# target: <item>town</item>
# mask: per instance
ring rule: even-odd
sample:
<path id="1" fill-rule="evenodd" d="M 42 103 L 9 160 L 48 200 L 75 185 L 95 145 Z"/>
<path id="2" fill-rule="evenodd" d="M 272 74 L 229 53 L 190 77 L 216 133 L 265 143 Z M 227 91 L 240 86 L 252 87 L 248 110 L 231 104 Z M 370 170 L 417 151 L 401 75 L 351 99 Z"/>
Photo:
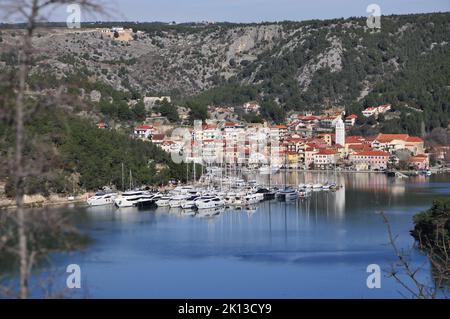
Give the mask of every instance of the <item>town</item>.
<path id="1" fill-rule="evenodd" d="M 449 147 L 443 147 L 427 150 L 421 137 L 404 134 L 389 134 L 379 133 L 373 136 L 366 137 L 348 134 L 351 128 L 355 126 L 358 116 L 354 114 L 345 114 L 344 108 L 334 108 L 326 110 L 321 114 L 313 114 L 313 112 L 293 113 L 288 116 L 285 124 L 272 125 L 265 121 L 261 123 L 247 123 L 243 121 L 228 119 L 235 113 L 235 107 L 209 107 L 209 119 L 198 121 L 192 126 L 183 126 L 185 134 L 173 134 L 176 128 L 157 113 L 133 129 L 133 136 L 161 147 L 166 152 L 183 156 L 183 161 L 204 164 L 237 165 L 248 168 L 264 170 L 268 166 L 282 168 L 308 170 L 317 170 L 334 169 L 350 171 L 385 171 L 389 169 L 427 172 L 430 168 L 430 157 L 443 162 L 448 157 Z M 374 117 L 391 111 L 391 104 L 367 107 L 362 113 L 365 117 Z M 244 112 L 258 114 L 260 106 L 257 102 L 248 102 L 241 106 Z M 153 103 L 170 97 L 148 98 Z M 104 128 L 108 126 L 102 122 L 97 127 Z M 218 112 L 221 116 L 210 116 Z"/>

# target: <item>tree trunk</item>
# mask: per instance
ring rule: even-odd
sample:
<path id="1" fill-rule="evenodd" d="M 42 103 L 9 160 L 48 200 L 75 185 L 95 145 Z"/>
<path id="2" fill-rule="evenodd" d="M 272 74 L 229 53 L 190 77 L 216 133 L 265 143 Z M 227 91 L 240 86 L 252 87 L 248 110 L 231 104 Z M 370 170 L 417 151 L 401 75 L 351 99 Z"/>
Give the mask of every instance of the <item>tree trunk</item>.
<path id="1" fill-rule="evenodd" d="M 20 55 L 21 62 L 19 73 L 19 86 L 17 94 L 15 113 L 16 134 L 15 157 L 15 190 L 16 194 L 15 198 L 17 207 L 17 218 L 19 247 L 20 269 L 20 298 L 24 299 L 28 297 L 28 254 L 25 213 L 23 208 L 24 196 L 24 170 L 23 163 L 24 119 L 24 95 L 28 70 L 27 47 L 28 38 L 24 38 L 24 50 Z"/>
<path id="2" fill-rule="evenodd" d="M 23 157 L 24 139 L 24 115 L 26 82 L 32 57 L 32 38 L 34 27 L 34 21 L 37 14 L 37 2 L 33 0 L 33 8 L 23 40 L 23 47 L 19 54 L 19 72 L 18 76 L 19 84 L 16 100 L 15 114 L 16 136 L 14 164 L 15 172 L 15 198 L 17 209 L 17 221 L 19 246 L 20 272 L 20 298 L 24 299 L 28 298 L 29 293 L 28 289 L 29 265 L 27 230 L 26 216 L 23 208 L 25 189 L 24 183 L 25 173 Z"/>

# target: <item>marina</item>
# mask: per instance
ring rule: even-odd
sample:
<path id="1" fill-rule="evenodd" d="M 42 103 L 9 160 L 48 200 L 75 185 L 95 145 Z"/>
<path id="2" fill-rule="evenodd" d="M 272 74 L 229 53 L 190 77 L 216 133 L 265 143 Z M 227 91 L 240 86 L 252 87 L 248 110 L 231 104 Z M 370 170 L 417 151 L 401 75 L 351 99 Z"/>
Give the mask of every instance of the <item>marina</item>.
<path id="1" fill-rule="evenodd" d="M 282 185 L 271 185 L 272 168 L 268 165 L 270 173 L 252 175 L 252 172 L 242 175 L 224 175 L 221 169 L 217 167 L 211 168 L 208 173 L 202 176 L 199 181 L 195 181 L 191 184 L 177 186 L 164 192 L 145 190 L 131 190 L 120 193 L 115 193 L 110 190 L 98 192 L 86 201 L 89 206 L 114 206 L 119 209 L 130 207 L 147 208 L 166 207 L 193 210 L 193 215 L 198 210 L 223 207 L 231 207 L 238 208 L 256 204 L 262 201 L 276 199 L 280 201 L 287 201 L 304 200 L 310 198 L 312 191 L 335 191 L 340 187 L 334 182 L 321 182 L 317 180 L 312 183 L 301 183 L 297 185 L 287 185 L 287 170 L 274 170 L 285 177 Z M 268 176 L 268 185 L 248 178 L 252 176 Z"/>
<path id="2" fill-rule="evenodd" d="M 438 174 L 430 176 L 421 175 L 407 178 L 392 178 L 380 173 L 364 174 L 338 173 L 334 181 L 339 187 L 334 190 L 316 190 L 301 186 L 326 181 L 326 172 L 289 172 L 285 183 L 299 193 L 299 198 L 291 201 L 280 201 L 276 198 L 247 205 L 242 204 L 246 197 L 234 196 L 235 204 L 230 204 L 231 196 L 235 191 L 211 192 L 210 196 L 198 195 L 202 201 L 224 198 L 223 206 L 195 209 L 169 206 L 170 197 L 162 197 L 158 200 L 166 204 L 150 207 L 76 206 L 59 209 L 75 217 L 81 230 L 93 238 L 93 245 L 82 251 L 53 254 L 51 258 L 52 269 L 64 271 L 67 264 L 78 263 L 82 270 L 82 282 L 86 291 L 76 291 L 74 295 L 102 298 L 124 297 L 131 298 L 332 298 L 403 298 L 399 292 L 405 293 L 396 281 L 387 276 L 395 255 L 388 242 L 386 227 L 379 213 L 383 211 L 389 219 L 400 248 L 411 252 L 412 266 L 423 266 L 418 279 L 430 283 L 430 266 L 425 256 L 413 248 L 414 241 L 410 234 L 413 215 L 428 208 L 436 197 L 450 195 L 450 174 Z M 381 289 L 367 289 L 367 265 L 380 264 L 383 273 Z M 250 182 L 237 181 L 242 185 L 268 185 L 268 176 L 256 174 L 247 176 Z M 272 176 L 271 184 L 284 189 L 284 171 Z M 184 192 L 200 189 L 182 186 Z M 54 284 L 63 286 L 66 281 L 60 280 Z M 39 289 L 35 288 L 34 295 L 39 296 Z M 185 204 L 192 203 L 194 194 Z"/>

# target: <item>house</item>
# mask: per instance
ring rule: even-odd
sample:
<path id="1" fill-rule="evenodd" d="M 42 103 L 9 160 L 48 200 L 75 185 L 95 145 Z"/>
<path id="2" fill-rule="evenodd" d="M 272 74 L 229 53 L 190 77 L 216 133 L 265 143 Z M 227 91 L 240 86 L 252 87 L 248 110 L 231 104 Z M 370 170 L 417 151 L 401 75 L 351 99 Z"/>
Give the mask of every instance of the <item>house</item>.
<path id="1" fill-rule="evenodd" d="M 341 116 L 339 115 L 335 115 L 337 116 L 325 116 L 320 119 L 320 122 L 321 126 L 326 127 L 335 127 L 339 119 L 341 119 Z"/>
<path id="2" fill-rule="evenodd" d="M 299 154 L 295 151 L 288 151 L 287 154 L 287 163 L 289 168 L 298 168 L 299 160 Z"/>
<path id="3" fill-rule="evenodd" d="M 154 126 L 142 124 L 144 125 L 140 125 L 134 128 L 134 136 L 138 138 L 145 139 L 146 139 L 150 138 L 154 131 L 153 127 Z"/>
<path id="4" fill-rule="evenodd" d="M 323 139 L 325 143 L 329 146 L 331 146 L 334 139 L 334 134 L 330 133 L 322 133 L 317 136 L 322 139 Z"/>
<path id="5" fill-rule="evenodd" d="M 108 128 L 108 125 L 107 124 L 103 122 L 100 122 L 96 124 L 97 128 L 100 129 L 104 129 Z"/>
<path id="6" fill-rule="evenodd" d="M 374 106 L 369 107 L 362 111 L 362 114 L 366 117 L 368 117 L 373 116 L 378 117 L 378 115 L 386 112 L 392 109 L 390 104 L 384 104 L 386 105 Z"/>
<path id="7" fill-rule="evenodd" d="M 356 119 L 357 121 L 358 116 L 354 114 L 352 114 L 346 117 L 345 118 L 345 126 L 350 127 L 354 126 L 356 123 Z"/>
<path id="8" fill-rule="evenodd" d="M 283 140 L 287 134 L 288 128 L 286 125 L 275 125 L 270 127 L 270 133 L 269 133 L 272 140 L 279 141 Z"/>
<path id="9" fill-rule="evenodd" d="M 411 157 L 408 162 L 410 167 L 411 167 L 417 170 L 428 170 L 429 168 L 429 157 L 425 154 L 419 154 L 415 156 L 413 156 Z"/>
<path id="10" fill-rule="evenodd" d="M 243 107 L 244 111 L 247 113 L 253 112 L 254 113 L 259 114 L 261 106 L 260 106 L 258 102 L 254 101 L 252 101 L 244 104 Z"/>
<path id="11" fill-rule="evenodd" d="M 306 168 L 308 168 L 312 165 L 310 164 L 314 164 L 314 156 L 317 152 L 318 154 L 318 149 L 313 147 L 307 146 L 306 146 L 304 150 L 304 163 Z"/>
<path id="12" fill-rule="evenodd" d="M 180 145 L 176 144 L 173 140 L 165 140 L 161 143 L 161 147 L 165 152 L 170 153 L 173 151 L 175 151 L 175 147 Z M 178 152 L 182 150 L 179 147 Z"/>
<path id="13" fill-rule="evenodd" d="M 336 163 L 339 157 L 339 155 L 337 151 L 333 149 L 323 148 L 325 149 L 320 149 L 318 152 L 313 155 L 314 165 L 317 168 L 323 168 L 321 169 L 327 168 L 331 165 L 337 164 Z"/>
<path id="14" fill-rule="evenodd" d="M 367 150 L 358 152 L 349 156 L 350 161 L 354 164 L 357 170 L 385 170 L 387 167 L 388 160 L 390 156 L 388 152 L 376 150 Z"/>
<path id="15" fill-rule="evenodd" d="M 388 151 L 392 153 L 398 150 L 406 149 L 410 151 L 413 155 L 420 154 L 424 154 L 424 142 L 422 138 L 410 136 L 407 134 L 387 134 L 379 133 L 371 143 L 372 148 L 379 150 L 383 150 Z"/>
<path id="16" fill-rule="evenodd" d="M 152 143 L 157 145 L 161 145 L 163 143 L 165 136 L 165 134 L 153 134 L 151 138 Z"/>
<path id="17" fill-rule="evenodd" d="M 320 117 L 312 115 L 308 115 L 304 116 L 299 116 L 298 119 L 300 122 L 301 123 L 306 125 L 311 124 L 315 124 L 319 123 L 320 119 Z"/>

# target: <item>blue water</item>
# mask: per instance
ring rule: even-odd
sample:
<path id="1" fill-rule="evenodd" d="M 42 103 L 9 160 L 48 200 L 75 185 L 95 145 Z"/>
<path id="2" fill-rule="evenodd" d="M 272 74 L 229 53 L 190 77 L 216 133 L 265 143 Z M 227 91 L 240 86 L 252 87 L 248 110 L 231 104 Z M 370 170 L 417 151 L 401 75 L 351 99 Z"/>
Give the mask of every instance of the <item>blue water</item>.
<path id="1" fill-rule="evenodd" d="M 411 252 L 411 261 L 414 266 L 425 265 L 419 276 L 423 282 L 431 284 L 429 263 L 424 255 L 412 248 L 414 242 L 409 232 L 412 228 L 412 215 L 429 208 L 436 196 L 449 196 L 450 176 L 417 177 L 404 180 L 394 180 L 380 174 L 343 174 L 336 177 L 343 188 L 336 192 L 316 192 L 310 200 L 287 204 L 273 201 L 256 204 L 256 211 L 234 210 L 228 209 L 217 216 L 209 218 L 182 216 L 179 210 L 162 209 L 139 211 L 133 208 L 118 210 L 110 208 L 64 208 L 77 216 L 80 228 L 94 238 L 94 243 L 85 251 L 66 254 L 55 254 L 51 258 L 56 287 L 64 287 L 67 274 L 63 273 L 68 264 L 80 264 L 82 275 L 82 289 L 69 291 L 73 297 L 126 298 L 400 298 L 406 291 L 388 275 L 395 258 L 392 247 L 388 243 L 386 227 L 378 213 L 383 210 L 389 219 L 394 233 L 399 236 L 397 242 L 400 247 Z M 379 264 L 382 270 L 381 289 L 369 289 L 366 284 L 367 274 L 366 269 L 369 264 Z M 313 181 L 324 177 L 317 174 L 293 173 L 288 180 L 293 183 Z M 42 297 L 36 288 L 35 296 Z"/>

